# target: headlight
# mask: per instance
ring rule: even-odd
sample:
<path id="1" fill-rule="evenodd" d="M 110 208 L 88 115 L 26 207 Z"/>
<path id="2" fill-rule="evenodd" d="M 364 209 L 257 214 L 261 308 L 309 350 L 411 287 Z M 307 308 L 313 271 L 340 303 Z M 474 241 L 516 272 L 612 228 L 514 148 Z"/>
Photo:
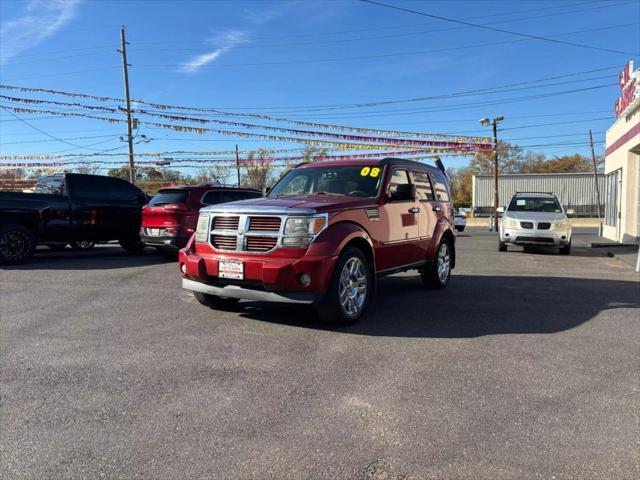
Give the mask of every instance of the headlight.
<path id="1" fill-rule="evenodd" d="M 503 224 L 504 228 L 511 229 L 515 229 L 519 228 L 519 222 L 515 219 L 507 217 L 503 219 Z"/>
<path id="2" fill-rule="evenodd" d="M 284 236 L 281 243 L 283 247 L 304 248 L 308 247 L 315 238 L 327 225 L 327 214 L 322 215 L 299 217 L 289 217 L 286 221 L 284 229 Z"/>
<path id="3" fill-rule="evenodd" d="M 195 237 L 195 242 L 200 243 L 207 243 L 207 238 L 209 227 L 209 223 L 210 217 L 208 213 L 201 213 L 198 219 Z"/>
<path id="4" fill-rule="evenodd" d="M 568 230 L 570 227 L 570 223 L 568 219 L 564 219 L 553 223 L 553 228 L 556 230 Z"/>

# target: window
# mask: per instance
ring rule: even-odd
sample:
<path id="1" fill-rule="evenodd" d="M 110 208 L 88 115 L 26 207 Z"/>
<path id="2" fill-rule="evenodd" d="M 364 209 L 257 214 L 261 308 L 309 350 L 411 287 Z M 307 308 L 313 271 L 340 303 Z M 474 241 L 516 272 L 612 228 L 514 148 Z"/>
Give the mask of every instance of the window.
<path id="1" fill-rule="evenodd" d="M 118 178 L 94 175 L 69 175 L 67 179 L 69 183 L 70 192 L 73 197 L 77 197 L 85 199 L 93 199 L 101 201 L 119 201 L 127 203 L 138 203 L 144 195 L 143 192 L 133 185 L 126 181 Z"/>
<path id="2" fill-rule="evenodd" d="M 185 190 L 160 190 L 158 194 L 153 197 L 149 203 L 150 206 L 157 206 L 169 204 L 185 204 L 187 201 L 189 195 L 189 191 Z"/>
<path id="3" fill-rule="evenodd" d="M 35 193 L 47 194 L 64 195 L 64 177 L 60 176 L 48 176 L 40 179 L 34 189 Z"/>
<path id="4" fill-rule="evenodd" d="M 508 211 L 533 212 L 559 213 L 563 212 L 560 205 L 555 197 L 526 197 L 518 195 L 520 196 L 514 196 L 509 204 Z"/>
<path id="5" fill-rule="evenodd" d="M 389 183 L 389 194 L 392 195 L 395 193 L 399 185 L 406 185 L 410 184 L 409 176 L 407 170 L 396 169 L 392 171 L 391 177 Z"/>
<path id="6" fill-rule="evenodd" d="M 254 198 L 259 198 L 263 195 L 257 192 L 243 191 L 208 191 L 202 198 L 201 203 L 207 205 L 212 205 Z"/>
<path id="7" fill-rule="evenodd" d="M 414 183 L 416 186 L 416 190 L 419 201 L 433 201 L 434 199 L 433 191 L 431 183 L 429 178 L 426 172 L 416 171 L 412 172 Z"/>
<path id="8" fill-rule="evenodd" d="M 437 200 L 443 202 L 449 202 L 450 198 L 447 179 L 440 173 L 431 173 L 432 178 L 434 185 L 436 197 Z"/>
<path id="9" fill-rule="evenodd" d="M 608 226 L 617 226 L 619 197 L 619 187 L 621 172 L 621 168 L 606 175 L 605 180 L 605 186 L 606 190 L 605 199 L 605 213 L 604 224 Z"/>
<path id="10" fill-rule="evenodd" d="M 377 196 L 381 180 L 383 176 L 380 168 L 374 164 L 370 166 L 363 165 L 305 167 L 291 170 L 276 184 L 269 194 L 269 197 L 302 195 L 309 194 L 331 194 L 364 197 L 373 197 Z"/>

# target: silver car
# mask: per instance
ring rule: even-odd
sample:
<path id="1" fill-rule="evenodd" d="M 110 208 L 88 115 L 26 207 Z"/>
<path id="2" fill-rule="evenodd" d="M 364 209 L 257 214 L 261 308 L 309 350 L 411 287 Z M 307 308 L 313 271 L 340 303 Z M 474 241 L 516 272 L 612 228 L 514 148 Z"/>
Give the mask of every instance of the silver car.
<path id="1" fill-rule="evenodd" d="M 572 210 L 564 211 L 557 198 L 553 193 L 520 192 L 513 195 L 506 210 L 502 206 L 498 209 L 503 215 L 499 230 L 499 251 L 507 251 L 507 245 L 542 246 L 559 247 L 560 254 L 565 255 L 570 254 L 572 230 L 567 214 L 573 214 Z"/>

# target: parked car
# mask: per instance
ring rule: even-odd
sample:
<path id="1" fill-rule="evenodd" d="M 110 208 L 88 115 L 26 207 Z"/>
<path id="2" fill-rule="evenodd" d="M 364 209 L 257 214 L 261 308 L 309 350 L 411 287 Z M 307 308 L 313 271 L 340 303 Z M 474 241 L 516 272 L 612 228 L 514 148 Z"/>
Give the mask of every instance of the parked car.
<path id="1" fill-rule="evenodd" d="M 179 268 L 183 276 L 183 288 L 193 291 L 196 299 L 205 306 L 224 309 L 242 299 L 315 305 L 320 318 L 327 323 L 341 325 L 356 321 L 363 313 L 376 287 L 376 279 L 384 275 L 411 270 L 418 270 L 426 287 L 445 288 L 455 265 L 455 236 L 453 232 L 453 210 L 447 177 L 443 170 L 412 161 L 388 158 L 375 161 L 321 161 L 303 164 L 291 170 L 275 185 L 266 198 L 249 200 L 202 208 L 200 212 L 196 233 L 179 255 Z"/>
<path id="2" fill-rule="evenodd" d="M 459 232 L 463 232 L 466 226 L 466 216 L 463 214 L 459 213 L 455 213 L 454 218 L 454 226 L 455 230 Z"/>
<path id="3" fill-rule="evenodd" d="M 261 197 L 262 193 L 259 190 L 229 186 L 209 185 L 200 185 L 198 186 L 179 186 L 161 189 L 143 209 L 141 237 L 145 244 L 156 248 L 163 253 L 176 254 L 179 249 L 185 246 L 189 238 L 195 231 L 200 207 L 234 201 Z"/>
<path id="4" fill-rule="evenodd" d="M 113 177 L 69 173 L 44 176 L 37 184 L 33 193 L 11 192 L 0 192 L 0 263 L 16 264 L 27 261 L 33 254 L 38 243 L 56 245 L 90 241 L 118 240 L 123 248 L 129 251 L 139 251 L 145 248 L 139 237 L 142 207 L 146 200 L 145 193 L 125 180 Z"/>
<path id="5" fill-rule="evenodd" d="M 536 246 L 545 246 L 558 247 L 560 255 L 570 255 L 572 230 L 567 214 L 573 214 L 572 209 L 565 212 L 554 193 L 520 192 L 513 195 L 506 210 L 502 206 L 497 211 L 503 214 L 499 230 L 499 251 L 506 251 L 508 245 Z"/>

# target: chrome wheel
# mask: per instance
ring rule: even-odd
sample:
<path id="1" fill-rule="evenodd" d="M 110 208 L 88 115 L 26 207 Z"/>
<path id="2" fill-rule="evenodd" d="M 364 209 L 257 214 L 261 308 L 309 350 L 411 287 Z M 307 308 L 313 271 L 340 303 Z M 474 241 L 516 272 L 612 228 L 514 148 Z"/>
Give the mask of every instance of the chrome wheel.
<path id="1" fill-rule="evenodd" d="M 360 313 L 364 306 L 367 293 L 367 270 L 360 258 L 355 257 L 351 257 L 345 264 L 340 275 L 339 288 L 339 298 L 341 307 L 344 313 L 350 317 L 355 317 Z"/>
<path id="2" fill-rule="evenodd" d="M 440 246 L 437 257 L 437 273 L 439 281 L 444 285 L 447 281 L 450 274 L 451 267 L 449 249 L 447 242 L 443 242 Z"/>

